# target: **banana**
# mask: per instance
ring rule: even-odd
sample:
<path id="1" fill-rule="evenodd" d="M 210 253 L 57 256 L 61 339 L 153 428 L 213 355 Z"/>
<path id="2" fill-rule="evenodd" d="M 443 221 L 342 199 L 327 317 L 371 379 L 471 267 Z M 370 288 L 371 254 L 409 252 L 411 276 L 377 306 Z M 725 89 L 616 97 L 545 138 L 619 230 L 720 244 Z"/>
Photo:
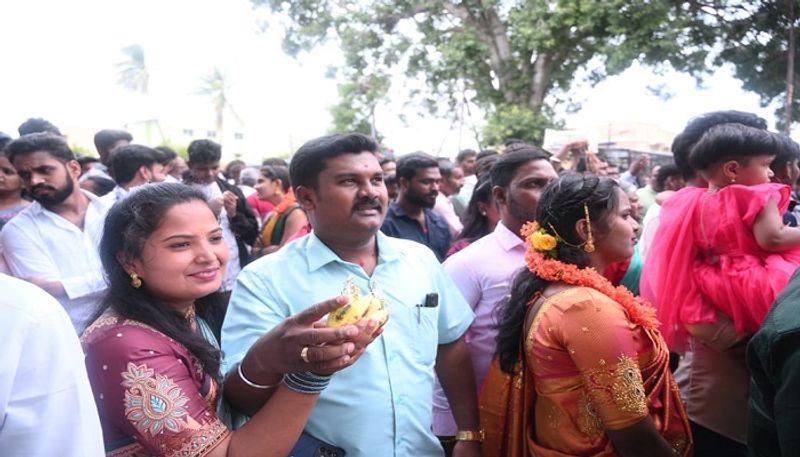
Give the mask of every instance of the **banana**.
<path id="1" fill-rule="evenodd" d="M 350 324 L 355 324 L 361 319 L 372 319 L 377 321 L 381 327 L 388 321 L 389 313 L 384 300 L 376 295 L 374 291 L 362 296 L 358 287 L 352 278 L 348 278 L 345 283 L 343 294 L 349 297 L 349 302 L 341 308 L 329 314 L 327 320 L 327 326 L 335 328 Z"/>
<path id="2" fill-rule="evenodd" d="M 367 316 L 369 318 L 374 320 L 378 322 L 379 326 L 380 327 L 384 326 L 387 322 L 389 318 L 389 313 L 387 309 L 380 309 Z"/>
<path id="3" fill-rule="evenodd" d="M 361 297 L 350 297 L 349 303 L 329 314 L 327 321 L 327 326 L 335 328 L 350 324 L 355 324 L 359 320 L 365 317 L 370 302 Z"/>
<path id="4" fill-rule="evenodd" d="M 383 300 L 379 298 L 372 293 L 371 293 L 362 298 L 369 300 L 369 304 L 368 308 L 366 312 L 366 317 L 369 317 L 376 312 L 385 308 Z"/>

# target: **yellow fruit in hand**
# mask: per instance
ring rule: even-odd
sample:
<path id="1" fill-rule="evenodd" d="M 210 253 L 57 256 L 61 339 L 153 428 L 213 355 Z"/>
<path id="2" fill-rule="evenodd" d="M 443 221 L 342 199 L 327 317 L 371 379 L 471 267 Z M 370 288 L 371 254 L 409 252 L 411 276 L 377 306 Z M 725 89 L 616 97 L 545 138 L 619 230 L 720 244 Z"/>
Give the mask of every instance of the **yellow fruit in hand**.
<path id="1" fill-rule="evenodd" d="M 379 309 L 373 313 L 368 315 L 367 318 L 377 321 L 380 327 L 386 324 L 389 318 L 389 313 L 387 309 Z"/>
<path id="2" fill-rule="evenodd" d="M 335 328 L 350 324 L 355 324 L 362 319 L 372 319 L 378 322 L 380 327 L 388 321 L 389 313 L 386 307 L 383 299 L 378 297 L 374 292 L 362 296 L 358 287 L 351 277 L 345 283 L 343 294 L 349 297 L 349 303 L 337 310 L 330 313 L 327 319 L 327 326 Z"/>
<path id="3" fill-rule="evenodd" d="M 354 324 L 365 317 L 370 302 L 360 297 L 351 297 L 349 303 L 338 309 L 330 313 L 327 320 L 327 326 L 335 328 L 350 324 Z"/>
<path id="4" fill-rule="evenodd" d="M 369 305 L 366 313 L 366 317 L 370 317 L 374 313 L 384 308 L 383 300 L 382 300 L 370 293 L 366 296 L 362 297 L 362 299 L 368 300 Z"/>

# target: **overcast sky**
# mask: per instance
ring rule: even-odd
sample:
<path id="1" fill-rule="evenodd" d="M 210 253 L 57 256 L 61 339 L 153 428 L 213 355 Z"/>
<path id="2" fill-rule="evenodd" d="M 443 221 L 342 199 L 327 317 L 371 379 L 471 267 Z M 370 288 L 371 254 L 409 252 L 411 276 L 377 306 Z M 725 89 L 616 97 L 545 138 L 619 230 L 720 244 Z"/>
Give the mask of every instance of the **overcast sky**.
<path id="1" fill-rule="evenodd" d="M 195 94 L 202 78 L 216 66 L 224 70 L 231 82 L 230 100 L 247 127 L 248 135 L 263 145 L 264 156 L 295 149 L 302 141 L 325 133 L 330 126 L 329 108 L 337 99 L 335 82 L 323 76 L 327 67 L 337 62 L 337 50 L 329 48 L 293 60 L 280 49 L 281 30 L 274 26 L 263 32 L 258 26 L 266 11 L 254 11 L 247 0 L 2 0 L 0 14 L 4 19 L 0 32 L 0 48 L 4 62 L 0 80 L 0 130 L 16 135 L 16 127 L 27 117 L 45 117 L 57 125 L 82 126 L 93 129 L 121 127 L 124 123 L 153 116 L 213 124 L 213 110 L 209 101 Z M 757 96 L 743 92 L 728 68 L 717 72 L 706 84 L 707 89 L 698 89 L 691 78 L 675 73 L 665 79 L 674 97 L 665 102 L 650 94 L 647 85 L 663 79 L 653 77 L 650 71 L 636 67 L 577 95 L 584 101 L 582 111 L 561 117 L 570 126 L 636 121 L 656 123 L 678 131 L 690 116 L 715 109 L 736 109 L 758 112 L 774 124 L 771 110 L 759 109 Z M 449 121 L 418 117 L 398 104 L 378 109 L 378 126 L 386 138 L 385 142 L 399 153 L 418 149 L 452 156 L 459 147 L 475 147 L 470 125 L 460 126 Z M 143 47 L 151 74 L 150 104 L 118 87 L 118 62 L 125 59 L 120 49 L 135 42 Z M 407 125 L 399 120 L 402 114 L 409 116 Z"/>

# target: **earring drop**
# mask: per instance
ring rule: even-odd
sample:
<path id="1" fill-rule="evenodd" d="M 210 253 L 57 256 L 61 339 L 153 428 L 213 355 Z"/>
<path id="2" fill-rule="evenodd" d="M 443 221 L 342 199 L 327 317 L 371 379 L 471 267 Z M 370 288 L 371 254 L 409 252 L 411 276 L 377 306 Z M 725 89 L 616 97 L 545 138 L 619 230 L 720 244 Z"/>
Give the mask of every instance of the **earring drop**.
<path id="1" fill-rule="evenodd" d="M 136 273 L 132 273 L 130 274 L 131 280 L 131 286 L 136 289 L 140 288 L 142 284 L 142 282 L 138 275 Z"/>
<path id="2" fill-rule="evenodd" d="M 584 209 L 585 219 L 587 227 L 587 239 L 584 244 L 583 248 L 586 253 L 591 253 L 595 251 L 595 246 L 593 240 L 591 225 L 590 214 L 589 216 L 588 206 L 584 203 Z"/>

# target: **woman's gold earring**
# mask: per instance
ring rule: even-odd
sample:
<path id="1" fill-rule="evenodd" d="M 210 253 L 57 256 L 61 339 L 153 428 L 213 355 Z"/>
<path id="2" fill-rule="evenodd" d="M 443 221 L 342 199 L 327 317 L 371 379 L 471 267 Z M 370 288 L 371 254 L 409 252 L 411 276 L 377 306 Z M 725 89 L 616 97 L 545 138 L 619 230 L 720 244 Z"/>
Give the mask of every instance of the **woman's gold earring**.
<path id="1" fill-rule="evenodd" d="M 583 248 L 586 253 L 591 253 L 595 251 L 595 247 L 590 232 L 589 237 L 585 243 Z"/>
<path id="2" fill-rule="evenodd" d="M 587 232 L 587 238 L 583 246 L 583 248 L 586 253 L 591 253 L 595 251 L 595 246 L 593 240 L 592 230 L 590 217 L 588 207 L 585 203 L 584 206 L 584 210 Z"/>
<path id="3" fill-rule="evenodd" d="M 130 274 L 131 280 L 131 285 L 132 287 L 137 289 L 141 287 L 142 283 L 141 279 L 139 277 L 136 273 L 132 273 Z"/>

